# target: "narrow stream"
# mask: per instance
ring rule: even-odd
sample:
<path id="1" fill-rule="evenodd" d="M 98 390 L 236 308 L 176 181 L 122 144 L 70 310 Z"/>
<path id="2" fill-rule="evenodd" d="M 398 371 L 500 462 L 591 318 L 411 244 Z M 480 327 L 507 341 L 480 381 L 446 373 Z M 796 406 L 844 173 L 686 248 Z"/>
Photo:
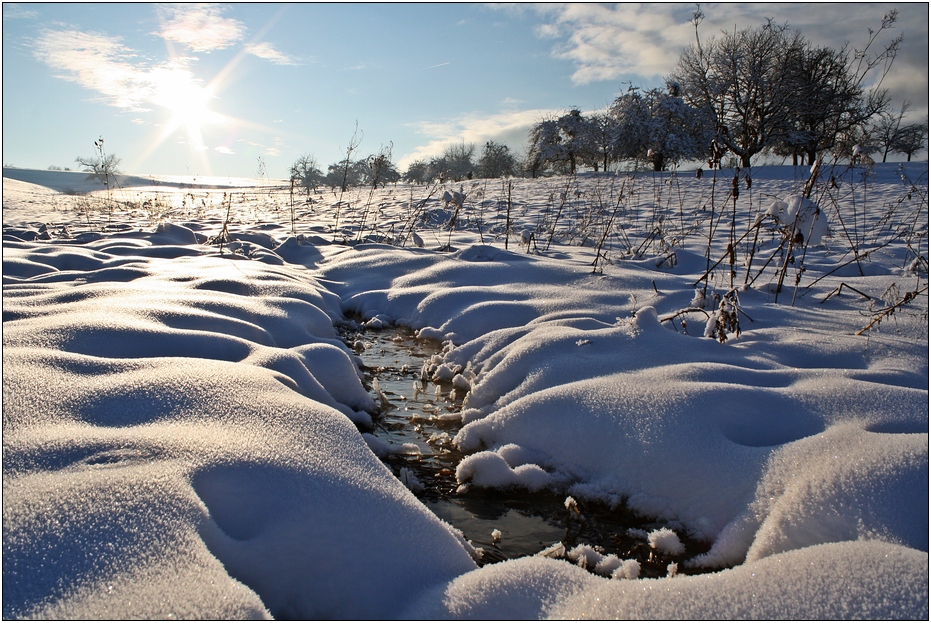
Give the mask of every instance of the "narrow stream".
<path id="1" fill-rule="evenodd" d="M 460 493 L 455 476 L 456 466 L 463 456 L 452 442 L 460 427 L 459 419 L 452 416 L 461 410 L 461 396 L 450 398 L 451 384 L 436 384 L 420 378 L 423 364 L 442 349 L 438 342 L 414 338 L 414 332 L 405 327 L 364 331 L 350 325 L 341 328 L 341 337 L 362 358 L 366 387 L 382 407 L 382 414 L 375 419 L 374 436 L 388 443 L 407 446 L 407 452 L 388 455 L 382 460 L 436 515 L 461 531 L 474 546 L 482 548 L 482 564 L 536 554 L 561 541 L 567 549 L 583 542 L 622 559 L 637 559 L 640 564 L 640 577 L 662 577 L 667 575 L 667 564 L 687 559 L 707 550 L 709 544 L 697 542 L 679 533 L 686 552 L 678 556 L 659 555 L 647 542 L 647 533 L 665 525 L 637 515 L 622 506 L 612 509 L 606 505 L 577 501 L 582 517 L 566 508 L 566 495 L 550 491 L 530 492 L 518 489 L 501 491 L 470 487 Z"/>

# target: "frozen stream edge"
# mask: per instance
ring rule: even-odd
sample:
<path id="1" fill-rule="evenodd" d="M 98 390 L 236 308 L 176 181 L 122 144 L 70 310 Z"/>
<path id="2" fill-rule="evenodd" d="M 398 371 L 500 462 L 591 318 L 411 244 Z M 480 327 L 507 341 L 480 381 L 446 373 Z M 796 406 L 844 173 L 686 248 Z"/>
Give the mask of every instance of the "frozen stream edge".
<path id="1" fill-rule="evenodd" d="M 567 494 L 549 490 L 532 492 L 516 488 L 505 490 L 485 489 L 470 485 L 460 487 L 456 479 L 456 465 L 465 456 L 452 441 L 462 424 L 459 418 L 463 395 L 451 382 L 427 379 L 425 370 L 431 358 L 442 353 L 443 345 L 433 340 L 415 337 L 413 330 L 402 326 L 368 330 L 353 319 L 339 327 L 340 336 L 361 359 L 366 388 L 381 408 L 372 431 L 362 431 L 366 441 L 393 473 L 437 516 L 459 530 L 477 550 L 477 562 L 482 565 L 538 554 L 563 559 L 576 546 L 588 546 L 601 554 L 639 562 L 641 577 L 662 577 L 670 573 L 669 565 L 688 573 L 705 573 L 716 569 L 682 569 L 678 564 L 708 550 L 709 545 L 678 534 L 685 550 L 673 556 L 649 546 L 648 533 L 666 528 L 666 524 L 636 515 L 622 505 L 613 509 L 602 503 L 576 500 L 576 508 L 567 508 Z M 578 553 L 568 557 L 578 563 Z"/>

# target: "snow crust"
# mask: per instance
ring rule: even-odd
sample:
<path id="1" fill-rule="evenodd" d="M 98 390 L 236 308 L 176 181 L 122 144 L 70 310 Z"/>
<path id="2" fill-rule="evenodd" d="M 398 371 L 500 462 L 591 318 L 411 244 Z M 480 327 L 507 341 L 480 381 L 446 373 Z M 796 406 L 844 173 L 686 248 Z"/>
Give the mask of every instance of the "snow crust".
<path id="1" fill-rule="evenodd" d="M 122 214 L 116 225 L 89 227 L 47 187 L 3 179 L 3 614 L 5 618 L 605 618 L 928 618 L 928 328 L 903 324 L 856 337 L 866 305 L 854 295 L 825 297 L 845 281 L 879 300 L 891 280 L 914 282 L 893 245 L 875 255 L 862 276 L 841 268 L 792 306 L 765 284 L 739 290 L 743 331 L 723 344 L 669 321 L 668 315 L 695 303 L 694 281 L 708 266 L 699 248 L 678 248 L 674 264 L 662 253 L 612 263 L 593 275 L 590 246 L 560 244 L 538 255 L 469 229 L 448 234 L 451 252 L 427 248 L 439 236 L 425 228 L 407 249 L 381 243 L 338 244 L 320 223 L 297 238 L 286 223 L 249 221 L 247 203 L 223 252 L 205 242 L 223 226 L 217 215 L 186 220 Z M 463 487 L 551 489 L 574 497 L 627 505 L 664 523 L 649 539 L 656 549 L 671 553 L 684 533 L 712 544 L 687 567 L 734 568 L 702 575 L 639 580 L 639 566 L 581 544 L 570 553 L 596 571 L 544 557 L 530 557 L 477 568 L 460 533 L 434 516 L 409 490 L 424 486 L 410 473 L 396 479 L 377 457 L 412 451 L 366 434 L 377 406 L 361 384 L 358 357 L 340 341 L 333 326 L 351 312 L 375 327 L 404 324 L 448 343 L 432 372 L 467 394 L 457 446 L 467 453 L 455 472 Z M 832 231 L 805 227 L 811 270 L 832 270 Z M 754 189 L 771 197 L 793 197 L 797 186 L 780 171 L 755 173 Z M 901 183 L 890 175 L 875 182 L 873 196 L 898 198 Z M 778 219 L 792 210 L 788 201 L 767 211 Z M 812 215 L 811 205 L 798 201 L 792 214 Z M 383 190 L 402 216 L 408 204 Z M 531 192 L 544 197 L 548 182 L 540 181 Z M 464 213 L 473 193 L 458 199 Z M 533 229 L 530 216 L 515 231 Z"/>

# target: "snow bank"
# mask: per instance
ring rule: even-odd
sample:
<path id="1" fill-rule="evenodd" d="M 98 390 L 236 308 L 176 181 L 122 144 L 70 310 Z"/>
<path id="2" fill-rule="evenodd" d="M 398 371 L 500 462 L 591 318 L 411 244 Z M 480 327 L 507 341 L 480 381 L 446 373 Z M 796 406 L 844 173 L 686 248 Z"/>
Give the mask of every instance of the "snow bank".
<path id="1" fill-rule="evenodd" d="M 4 570 L 3 617 L 98 618 L 251 618 L 271 615 L 304 618 L 391 618 L 422 588 L 475 568 L 458 535 L 423 507 L 370 452 L 352 421 L 367 422 L 374 403 L 361 386 L 353 357 L 337 338 L 331 321 L 339 316 L 337 300 L 299 267 L 284 268 L 227 257 L 206 257 L 189 247 L 191 230 L 163 226 L 153 235 L 82 246 L 19 243 L 4 245 Z M 195 252 L 174 257 L 139 257 L 149 244 Z"/>

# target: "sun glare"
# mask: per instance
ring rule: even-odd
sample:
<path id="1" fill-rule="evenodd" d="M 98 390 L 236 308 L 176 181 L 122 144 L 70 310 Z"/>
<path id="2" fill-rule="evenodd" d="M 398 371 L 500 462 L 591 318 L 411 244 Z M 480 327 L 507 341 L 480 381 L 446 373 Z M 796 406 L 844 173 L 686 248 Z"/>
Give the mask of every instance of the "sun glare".
<path id="1" fill-rule="evenodd" d="M 223 116 L 211 110 L 208 105 L 213 98 L 212 89 L 197 84 L 190 73 L 182 69 L 173 69 L 160 72 L 152 76 L 154 87 L 153 102 L 167 110 L 170 116 L 165 127 L 165 134 L 170 135 L 179 128 L 183 128 L 187 131 L 189 139 L 202 144 L 201 130 L 206 125 L 223 123 Z"/>

